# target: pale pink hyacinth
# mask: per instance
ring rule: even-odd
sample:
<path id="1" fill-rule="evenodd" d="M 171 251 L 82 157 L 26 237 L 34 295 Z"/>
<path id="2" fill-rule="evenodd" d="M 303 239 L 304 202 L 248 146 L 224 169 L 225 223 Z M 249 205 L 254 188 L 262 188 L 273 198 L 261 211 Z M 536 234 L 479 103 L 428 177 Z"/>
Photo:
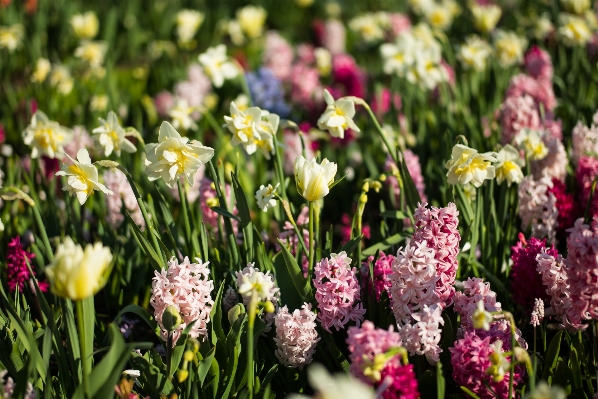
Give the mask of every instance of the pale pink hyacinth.
<path id="1" fill-rule="evenodd" d="M 243 277 L 253 275 L 254 273 L 261 274 L 264 279 L 269 279 L 272 283 L 272 285 L 267 296 L 263 301 L 271 301 L 277 310 L 280 299 L 280 290 L 277 286 L 274 278 L 268 270 L 265 274 L 255 267 L 254 268 L 253 263 L 249 263 L 242 271 L 235 272 L 236 282 L 238 288 L 243 284 Z M 271 313 L 263 312 L 262 319 L 265 322 L 266 326 L 262 333 L 268 333 L 272 328 L 275 317 L 275 313 Z M 248 307 L 251 297 L 243 295 L 243 304 Z"/>
<path id="2" fill-rule="evenodd" d="M 554 244 L 556 241 L 556 230 L 558 226 L 558 210 L 556 206 L 556 196 L 548 190 L 553 187 L 553 183 L 550 177 L 546 176 L 534 181 L 533 176 L 526 176 L 519 185 L 518 190 L 518 196 L 519 202 L 518 213 L 522 221 L 521 227 L 524 230 L 531 226 L 531 236 L 538 238 L 546 238 L 549 243 Z"/>
<path id="3" fill-rule="evenodd" d="M 168 116 L 168 112 L 174 107 L 175 103 L 175 97 L 168 91 L 164 90 L 159 92 L 154 99 L 154 104 L 159 115 L 163 117 Z"/>
<path id="4" fill-rule="evenodd" d="M 548 138 L 552 139 L 561 140 L 563 139 L 562 130 L 562 122 L 560 119 L 556 120 L 550 119 L 545 119 L 544 122 L 544 131 Z"/>
<path id="5" fill-rule="evenodd" d="M 74 159 L 78 158 L 77 157 L 77 152 L 81 149 L 86 149 L 90 150 L 94 148 L 94 142 L 93 140 L 87 131 L 84 126 L 73 126 L 73 138 L 64 148 L 64 152 Z"/>
<path id="6" fill-rule="evenodd" d="M 473 277 L 464 282 L 464 290 L 461 292 L 456 292 L 454 299 L 454 309 L 461 317 L 461 325 L 466 329 L 473 328 L 473 322 L 472 317 L 477 309 L 477 305 L 481 300 L 484 305 L 484 309 L 488 312 L 498 312 L 502 310 L 501 303 L 496 301 L 496 293 L 491 289 L 490 284 L 482 279 Z"/>
<path id="7" fill-rule="evenodd" d="M 321 99 L 318 93 L 322 93 L 323 91 L 318 71 L 316 67 L 303 63 L 298 63 L 292 67 L 290 79 L 292 87 L 291 95 L 291 99 L 293 103 L 302 105 L 309 109 L 313 109 L 317 103 L 321 103 Z"/>
<path id="8" fill-rule="evenodd" d="M 411 22 L 408 16 L 404 14 L 400 13 L 390 13 L 389 15 L 391 30 L 391 39 L 395 39 L 402 34 L 411 31 Z"/>
<path id="9" fill-rule="evenodd" d="M 153 279 L 150 302 L 154 309 L 154 316 L 161 329 L 161 336 L 165 341 L 169 335 L 162 321 L 162 316 L 167 307 L 174 306 L 181 315 L 182 322 L 173 332 L 173 346 L 189 323 L 196 321 L 189 333 L 190 337 L 204 340 L 207 336 L 207 324 L 210 319 L 210 314 L 214 303 L 211 296 L 214 286 L 213 281 L 209 279 L 210 271 L 208 267 L 209 263 L 196 258 L 197 263 L 191 263 L 187 256 L 181 263 L 173 256 L 167 264 L 168 268 L 156 271 Z"/>
<path id="10" fill-rule="evenodd" d="M 348 322 L 353 321 L 359 326 L 366 311 L 360 301 L 360 288 L 356 276 L 356 268 L 350 268 L 351 260 L 344 251 L 338 254 L 331 254 L 330 259 L 324 258 L 316 264 L 314 271 L 315 275 L 313 281 L 316 291 L 315 298 L 318 304 L 318 320 L 326 331 L 331 332 L 332 326 L 338 331 L 345 328 Z"/>
<path id="11" fill-rule="evenodd" d="M 536 46 L 532 46 L 528 51 L 525 56 L 524 62 L 526 71 L 532 78 L 546 82 L 551 82 L 553 75 L 553 67 L 550 55 L 544 50 Z"/>
<path id="12" fill-rule="evenodd" d="M 524 74 L 520 74 L 512 77 L 506 93 L 507 98 L 511 97 L 518 98 L 524 96 L 529 96 L 533 99 L 534 103 L 539 111 L 541 104 L 546 114 L 551 114 L 557 104 L 557 101 L 550 81 L 542 80 L 537 80 L 530 76 Z"/>
<path id="13" fill-rule="evenodd" d="M 268 31 L 265 38 L 264 46 L 264 50 L 262 55 L 263 65 L 264 66 L 272 70 L 276 76 L 282 80 L 286 80 L 290 78 L 292 64 L 294 56 L 293 49 L 287 41 L 276 31 Z"/>
<path id="14" fill-rule="evenodd" d="M 538 180 L 545 176 L 559 180 L 564 181 L 567 174 L 567 167 L 569 162 L 565 148 L 561 140 L 550 136 L 546 130 L 541 138 L 548 149 L 548 154 L 541 160 L 531 162 L 531 168 L 534 179 Z"/>
<path id="15" fill-rule="evenodd" d="M 323 47 L 327 49 L 333 56 L 336 55 L 345 53 L 346 49 L 346 30 L 343 24 L 340 20 L 336 19 L 330 19 L 325 22 L 324 27 L 324 34 L 322 39 L 322 43 Z"/>
<path id="16" fill-rule="evenodd" d="M 145 227 L 145 221 L 134 193 L 126 176 L 123 172 L 115 168 L 113 168 L 103 173 L 104 185 L 115 194 L 105 196 L 106 203 L 108 210 L 107 222 L 114 228 L 118 228 L 124 220 L 123 206 L 129 213 L 134 222 L 142 229 Z"/>
<path id="17" fill-rule="evenodd" d="M 285 129 L 283 133 L 283 164 L 284 172 L 289 175 L 294 175 L 294 162 L 297 156 L 302 155 L 303 148 L 300 134 L 293 129 Z M 302 132 L 303 140 L 305 147 L 305 158 L 310 159 L 314 158 L 314 154 L 310 144 L 312 144 L 308 134 Z"/>
<path id="18" fill-rule="evenodd" d="M 274 318 L 274 322 L 276 330 L 276 337 L 273 339 L 277 346 L 275 354 L 283 366 L 301 369 L 312 362 L 312 358 L 317 344 L 320 339 L 316 330 L 316 315 L 311 309 L 311 304 L 304 303 L 301 310 L 297 309 L 290 313 L 286 305 L 281 308 L 279 308 Z"/>
<path id="19" fill-rule="evenodd" d="M 6 381 L 2 381 L 5 377 L 8 372 L 4 370 L 0 372 L 0 397 L 7 399 L 12 399 L 16 385 L 12 377 L 6 377 Z M 25 399 L 37 399 L 36 393 L 31 383 L 27 381 L 27 385 L 24 396 L 21 396 Z"/>
<path id="20" fill-rule="evenodd" d="M 419 194 L 422 202 L 427 202 L 427 197 L 425 193 L 425 183 L 421 169 L 421 167 L 418 156 L 409 149 L 403 150 L 405 164 Z M 400 202 L 400 189 L 397 178 L 391 173 L 386 180 L 395 197 L 395 201 L 398 205 Z M 384 170 L 393 173 L 397 173 L 398 170 L 391 156 L 388 155 L 386 160 Z"/>
<path id="21" fill-rule="evenodd" d="M 527 128 L 537 130 L 541 128 L 540 114 L 534 103 L 533 98 L 527 95 L 515 97 L 506 97 L 501 107 L 501 114 L 500 118 L 502 130 L 502 144 L 508 144 L 512 143 L 515 137 L 522 129 Z"/>
<path id="22" fill-rule="evenodd" d="M 202 219 L 207 228 L 211 228 L 217 234 L 219 227 L 218 222 L 220 215 L 210 208 L 214 206 L 219 206 L 218 198 L 216 190 L 212 181 L 205 177 L 204 176 L 199 186 L 199 205 L 202 216 Z M 224 195 L 227 201 L 230 199 L 231 189 L 227 183 Z M 238 223 L 234 220 L 232 220 L 233 230 L 236 235 Z M 232 214 L 238 214 L 236 206 L 232 210 Z"/>
<path id="23" fill-rule="evenodd" d="M 350 369 L 351 374 L 365 383 L 371 386 L 373 382 L 369 376 L 364 375 L 364 368 L 369 364 L 373 363 L 376 356 L 385 353 L 391 349 L 402 346 L 401 335 L 397 332 L 393 331 L 393 326 L 391 325 L 388 330 L 378 328 L 370 321 L 366 320 L 361 327 L 349 327 L 346 341 L 350 352 L 349 359 L 351 364 Z"/>
<path id="24" fill-rule="evenodd" d="M 543 321 L 545 314 L 545 307 L 544 302 L 541 298 L 536 298 L 534 301 L 534 306 L 533 311 L 537 314 L 539 319 Z"/>
<path id="25" fill-rule="evenodd" d="M 441 325 L 444 325 L 444 320 L 442 316 L 442 307 L 435 305 L 429 306 L 424 304 L 421 311 L 410 314 L 415 323 L 406 325 L 399 331 L 405 348 L 410 352 L 410 355 L 424 355 L 430 364 L 435 365 L 439 360 L 439 356 L 442 351 L 439 345 L 441 338 Z"/>
<path id="26" fill-rule="evenodd" d="M 593 156 L 597 156 L 591 154 L 598 154 L 598 123 L 592 123 L 589 127 L 585 125 L 580 121 L 578 121 L 572 132 L 572 143 L 573 159 L 576 164 L 582 157 L 590 155 Z"/>
<path id="27" fill-rule="evenodd" d="M 577 329 L 582 329 L 586 327 L 585 321 L 598 319 L 598 218 L 594 218 L 588 226 L 581 217 L 575 223 L 573 228 L 567 230 L 570 234 L 567 240 L 568 255 L 565 261 L 570 289 L 572 306 L 567 314 L 571 326 Z"/>

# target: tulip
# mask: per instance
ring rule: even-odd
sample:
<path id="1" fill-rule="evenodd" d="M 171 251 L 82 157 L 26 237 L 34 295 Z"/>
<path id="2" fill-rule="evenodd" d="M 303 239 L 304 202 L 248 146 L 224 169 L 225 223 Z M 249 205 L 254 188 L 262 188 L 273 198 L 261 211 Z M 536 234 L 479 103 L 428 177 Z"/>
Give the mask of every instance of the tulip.
<path id="1" fill-rule="evenodd" d="M 332 184 L 337 171 L 337 164 L 324 159 L 319 165 L 315 158 L 308 162 L 302 155 L 295 158 L 295 174 L 297 190 L 305 199 L 311 202 L 316 201 L 324 197 L 328 194 L 330 185 Z"/>

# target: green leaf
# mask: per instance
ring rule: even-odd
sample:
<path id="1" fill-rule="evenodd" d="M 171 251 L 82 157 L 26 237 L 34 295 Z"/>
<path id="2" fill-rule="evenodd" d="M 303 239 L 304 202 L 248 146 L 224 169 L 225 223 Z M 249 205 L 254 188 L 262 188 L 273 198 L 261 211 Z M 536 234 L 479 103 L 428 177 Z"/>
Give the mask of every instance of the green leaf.
<path id="1" fill-rule="evenodd" d="M 351 256 L 357 247 L 360 243 L 363 236 L 360 236 L 353 239 L 352 239 L 346 243 L 339 249 L 339 253 L 345 251 L 347 254 L 347 256 L 351 257 Z"/>
<path id="2" fill-rule="evenodd" d="M 134 234 L 137 240 L 144 251 L 149 257 L 149 259 L 153 267 L 158 271 L 162 269 L 162 259 L 158 255 L 154 249 L 152 245 L 141 231 L 137 225 L 132 218 L 128 211 L 124 213 L 131 226 Z"/>
<path id="3" fill-rule="evenodd" d="M 363 256 L 373 256 L 378 250 L 382 251 L 387 249 L 403 241 L 408 234 L 404 232 L 398 233 L 391 236 L 378 243 L 371 246 L 367 248 L 362 251 Z"/>
<path id="4" fill-rule="evenodd" d="M 437 397 L 438 388 L 437 385 L 437 377 L 432 370 L 426 370 L 418 379 L 418 384 L 420 392 L 422 398 L 430 398 Z"/>
<path id="5" fill-rule="evenodd" d="M 445 396 L 445 380 L 443 374 L 442 365 L 441 361 L 437 363 L 436 372 L 437 397 L 439 399 L 443 399 Z"/>
<path id="6" fill-rule="evenodd" d="M 227 218 L 235 220 L 240 223 L 241 223 L 241 219 L 224 208 L 223 208 L 219 206 L 216 206 L 209 208 L 213 211 Z"/>
<path id="7" fill-rule="evenodd" d="M 224 343 L 226 339 L 224 331 L 222 327 L 222 301 L 224 286 L 224 280 L 221 284 L 216 297 L 211 311 L 210 318 L 212 323 L 211 336 L 212 345 L 216 346 L 218 340 Z"/>
<path id="8" fill-rule="evenodd" d="M 477 395 L 467 388 L 463 386 L 460 386 L 461 390 L 465 392 L 466 394 L 475 399 L 480 399 L 478 395 Z"/>
<path id="9" fill-rule="evenodd" d="M 562 330 L 555 335 L 550 344 L 547 351 L 545 364 L 542 375 L 542 380 L 546 381 L 550 384 L 552 380 L 557 365 L 560 349 L 563 332 Z"/>
<path id="10" fill-rule="evenodd" d="M 216 348 L 215 346 L 211 348 L 206 357 L 201 360 L 198 369 L 198 378 L 200 383 L 202 387 L 206 377 L 211 368 L 214 358 L 216 352 Z"/>
<path id="11" fill-rule="evenodd" d="M 83 322 L 85 334 L 85 338 L 86 348 L 84 353 L 89 354 L 88 358 L 82 360 L 88 363 L 87 369 L 90 370 L 92 369 L 93 358 L 92 354 L 93 352 L 94 332 L 95 316 L 94 297 L 92 296 L 81 301 L 83 308 Z"/>
<path id="12" fill-rule="evenodd" d="M 280 290 L 281 297 L 280 299 L 282 304 L 288 306 L 289 309 L 297 309 L 301 307 L 303 301 L 297 290 L 296 290 L 282 253 L 278 253 L 274 256 L 273 261 L 277 285 Z"/>
<path id="13" fill-rule="evenodd" d="M 241 227 L 246 228 L 251 222 L 250 213 L 246 197 L 240 184 L 235 173 L 231 173 L 232 183 L 235 194 L 237 208 L 239 212 Z"/>
<path id="14" fill-rule="evenodd" d="M 398 167 L 401 178 L 403 182 L 403 186 L 405 193 L 407 204 L 411 210 L 415 210 L 418 204 L 421 200 L 419 193 L 408 170 L 404 161 L 404 156 L 401 150 L 399 148 L 400 156 L 398 157 L 399 163 Z"/>
<path id="15" fill-rule="evenodd" d="M 401 220 L 408 218 L 408 215 L 400 211 L 396 210 L 393 210 L 389 211 L 385 211 L 380 214 L 383 218 L 387 218 Z"/>
<path id="16" fill-rule="evenodd" d="M 172 377 L 178 368 L 186 348 L 186 346 L 188 335 L 196 321 L 193 321 L 188 324 L 183 331 L 179 337 L 177 341 L 175 346 L 172 351 L 171 368 L 169 377 Z"/>
<path id="17" fill-rule="evenodd" d="M 580 366 L 580 362 L 578 354 L 575 348 L 572 346 L 570 347 L 569 366 L 573 379 L 573 385 L 578 394 L 578 397 L 583 397 L 582 375 Z"/>
<path id="18" fill-rule="evenodd" d="M 143 356 L 133 353 L 132 355 L 131 364 L 133 368 L 139 370 L 141 375 L 139 378 L 144 386 L 150 385 L 148 386 L 157 393 L 163 395 L 168 395 L 174 391 L 174 387 L 172 383 L 156 364 L 148 360 L 150 352 Z M 160 356 L 156 354 L 158 360 Z"/>
<path id="19" fill-rule="evenodd" d="M 302 300 L 306 302 L 310 302 L 313 298 L 312 290 L 310 284 L 303 276 L 303 272 L 297 263 L 297 262 L 289 250 L 283 242 L 279 239 L 277 239 L 286 264 L 288 272 L 292 280 L 294 285 Z"/>

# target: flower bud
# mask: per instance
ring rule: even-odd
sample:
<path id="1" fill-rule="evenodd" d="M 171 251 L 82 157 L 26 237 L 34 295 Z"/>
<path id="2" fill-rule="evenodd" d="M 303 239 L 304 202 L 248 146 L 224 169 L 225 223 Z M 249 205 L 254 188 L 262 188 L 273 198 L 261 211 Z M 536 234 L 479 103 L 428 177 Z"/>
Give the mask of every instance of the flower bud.
<path id="1" fill-rule="evenodd" d="M 382 182 L 386 181 L 387 177 L 385 174 L 381 174 L 379 177 L 379 181 Z"/>
<path id="2" fill-rule="evenodd" d="M 382 184 L 378 181 L 373 181 L 371 185 L 371 188 L 377 193 L 379 192 L 382 187 Z"/>
<path id="3" fill-rule="evenodd" d="M 171 305 L 166 308 L 163 314 L 162 318 L 162 322 L 166 330 L 170 332 L 176 330 L 182 322 L 182 318 L 179 312 L 175 306 Z"/>
<path id="4" fill-rule="evenodd" d="M 367 180 L 362 186 L 362 191 L 364 192 L 368 192 L 370 187 L 369 183 Z"/>
<path id="5" fill-rule="evenodd" d="M 230 324 L 233 325 L 241 315 L 241 314 L 245 313 L 245 309 L 243 305 L 239 303 L 229 310 L 228 315 L 228 319 Z"/>
<path id="6" fill-rule="evenodd" d="M 192 361 L 194 357 L 194 353 L 192 351 L 188 350 L 186 352 L 185 350 L 183 357 L 186 362 L 190 362 Z"/>
<path id="7" fill-rule="evenodd" d="M 177 378 L 179 383 L 183 383 L 188 377 L 189 375 L 189 371 L 187 370 L 178 370 L 177 373 Z"/>
<path id="8" fill-rule="evenodd" d="M 275 309 L 275 308 L 272 302 L 270 301 L 268 301 L 264 303 L 264 310 L 268 313 L 274 313 Z"/>
<path id="9" fill-rule="evenodd" d="M 295 174 L 297 190 L 307 201 L 316 201 L 326 196 L 329 192 L 329 186 L 333 183 L 337 170 L 337 165 L 325 159 L 319 165 L 314 158 L 308 162 L 303 156 L 298 156 L 295 160 Z"/>
<path id="10" fill-rule="evenodd" d="M 363 204 L 367 203 L 368 199 L 367 195 L 365 193 L 361 195 L 359 199 L 359 202 Z"/>

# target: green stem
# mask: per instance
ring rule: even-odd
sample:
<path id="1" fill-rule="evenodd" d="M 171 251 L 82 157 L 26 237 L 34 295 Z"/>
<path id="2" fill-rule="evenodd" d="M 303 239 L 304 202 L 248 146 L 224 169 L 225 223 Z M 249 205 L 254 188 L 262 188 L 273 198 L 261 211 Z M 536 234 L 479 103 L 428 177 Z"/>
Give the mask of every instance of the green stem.
<path id="1" fill-rule="evenodd" d="M 42 221 L 41 216 L 36 203 L 32 207 L 37 226 L 40 232 L 45 249 L 47 254 L 46 255 L 49 261 L 52 262 L 54 258 L 53 253 L 47 234 L 45 227 Z"/>
<path id="2" fill-rule="evenodd" d="M 184 182 L 183 184 L 179 179 L 178 184 L 178 189 L 180 200 L 182 207 L 186 238 L 188 249 L 191 249 L 193 253 L 193 256 L 200 256 L 199 242 L 193 237 L 190 222 L 193 219 L 189 213 L 187 201 L 186 193 L 183 186 Z"/>
<path id="3" fill-rule="evenodd" d="M 275 171 L 277 175 L 277 178 L 280 184 L 281 188 L 281 195 L 283 199 L 287 200 L 286 189 L 284 178 L 284 174 L 282 164 L 281 158 L 279 150 L 278 142 L 276 134 L 273 137 L 275 152 Z"/>
<path id="4" fill-rule="evenodd" d="M 376 128 L 387 149 L 393 160 L 398 167 L 399 163 L 397 159 L 395 150 L 392 147 L 388 141 L 382 129 L 382 128 L 373 112 L 370 107 L 366 102 L 361 99 L 353 98 L 354 101 L 357 100 L 356 103 L 360 104 L 366 109 Z"/>
<path id="5" fill-rule="evenodd" d="M 167 360 L 166 358 L 167 364 L 167 375 L 169 378 L 171 374 L 172 364 L 172 355 L 173 337 L 173 333 L 172 331 L 168 331 L 167 342 Z"/>
<path id="6" fill-rule="evenodd" d="M 314 235 L 314 205 L 313 201 L 308 201 L 309 205 L 309 243 L 308 274 L 308 280 L 311 280 L 312 273 L 314 265 L 314 256 L 315 250 Z"/>
<path id="7" fill-rule="evenodd" d="M 254 391 L 253 387 L 255 378 L 254 374 L 253 355 L 254 338 L 253 333 L 257 310 L 258 299 L 255 292 L 254 292 L 249 305 L 249 313 L 247 339 L 248 361 L 248 381 L 247 379 L 249 394 L 249 399 L 253 399 Z"/>
<path id="8" fill-rule="evenodd" d="M 86 353 L 86 340 L 84 320 L 83 304 L 81 300 L 77 300 L 79 301 L 75 301 L 77 312 L 77 318 L 78 332 L 80 344 L 80 348 L 82 368 L 82 381 L 84 392 L 85 399 L 90 397 L 89 385 L 90 364 L 86 358 L 92 354 Z"/>

